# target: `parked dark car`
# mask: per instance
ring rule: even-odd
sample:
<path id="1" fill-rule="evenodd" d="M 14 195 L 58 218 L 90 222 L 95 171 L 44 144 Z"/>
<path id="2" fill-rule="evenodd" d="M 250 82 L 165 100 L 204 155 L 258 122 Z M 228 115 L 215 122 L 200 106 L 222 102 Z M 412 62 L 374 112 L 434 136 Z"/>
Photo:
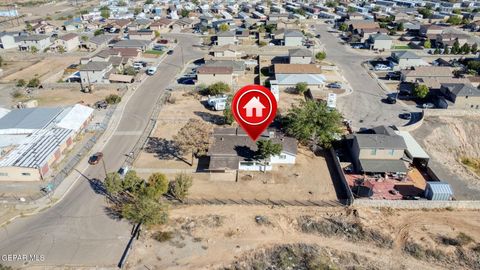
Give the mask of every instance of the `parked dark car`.
<path id="1" fill-rule="evenodd" d="M 181 78 L 176 81 L 180 84 L 190 85 L 194 85 L 195 83 L 195 81 L 191 78 Z"/>
<path id="2" fill-rule="evenodd" d="M 387 79 L 392 80 L 400 80 L 401 76 L 401 73 L 399 72 L 388 72 L 386 76 Z"/>
<path id="3" fill-rule="evenodd" d="M 386 102 L 390 104 L 396 104 L 396 100 L 397 101 L 395 97 L 389 96 L 386 98 Z"/>
<path id="4" fill-rule="evenodd" d="M 402 119 L 409 120 L 411 119 L 411 113 L 403 113 L 398 116 Z"/>
<path id="5" fill-rule="evenodd" d="M 175 52 L 173 50 L 169 50 L 167 53 L 169 55 L 171 55 Z"/>
<path id="6" fill-rule="evenodd" d="M 103 153 L 102 152 L 98 152 L 96 153 L 89 158 L 88 162 L 90 165 L 94 165 L 98 164 L 101 159 L 102 159 L 103 155 Z"/>

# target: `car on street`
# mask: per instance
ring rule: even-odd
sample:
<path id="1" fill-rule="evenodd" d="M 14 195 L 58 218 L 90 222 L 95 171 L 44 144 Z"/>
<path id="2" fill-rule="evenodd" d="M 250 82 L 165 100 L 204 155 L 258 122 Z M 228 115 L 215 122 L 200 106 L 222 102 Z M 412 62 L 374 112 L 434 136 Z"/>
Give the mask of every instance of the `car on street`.
<path id="1" fill-rule="evenodd" d="M 335 82 L 327 84 L 327 87 L 330 88 L 342 88 L 342 85 L 338 82 Z"/>
<path id="2" fill-rule="evenodd" d="M 386 101 L 387 103 L 392 104 L 396 104 L 396 100 L 397 101 L 395 97 L 389 96 L 387 96 Z"/>
<path id="3" fill-rule="evenodd" d="M 378 64 L 376 65 L 375 65 L 374 69 L 377 71 L 384 71 L 392 69 L 388 66 L 383 64 Z"/>
<path id="4" fill-rule="evenodd" d="M 435 108 L 435 105 L 432 103 L 424 103 L 423 105 L 422 103 L 422 108 L 427 109 Z"/>
<path id="5" fill-rule="evenodd" d="M 173 50 L 169 50 L 167 53 L 169 55 L 171 55 L 175 52 Z"/>
<path id="6" fill-rule="evenodd" d="M 354 44 L 356 45 L 352 45 L 352 48 L 356 49 L 360 49 L 364 48 L 364 46 L 360 44 Z"/>
<path id="7" fill-rule="evenodd" d="M 154 75 L 156 73 L 157 69 L 156 67 L 149 67 L 146 71 L 147 75 Z"/>
<path id="8" fill-rule="evenodd" d="M 125 176 L 129 170 L 129 167 L 128 166 L 124 166 L 122 167 L 118 170 L 118 174 L 122 177 L 126 177 Z"/>
<path id="9" fill-rule="evenodd" d="M 319 38 L 321 38 L 321 36 L 322 35 L 318 34 L 314 37 Z"/>
<path id="10" fill-rule="evenodd" d="M 403 113 L 398 116 L 402 119 L 409 120 L 410 120 L 412 116 L 411 113 Z"/>
<path id="11" fill-rule="evenodd" d="M 102 152 L 98 152 L 94 154 L 89 158 L 88 162 L 90 165 L 94 165 L 98 164 L 103 157 L 103 153 Z"/>

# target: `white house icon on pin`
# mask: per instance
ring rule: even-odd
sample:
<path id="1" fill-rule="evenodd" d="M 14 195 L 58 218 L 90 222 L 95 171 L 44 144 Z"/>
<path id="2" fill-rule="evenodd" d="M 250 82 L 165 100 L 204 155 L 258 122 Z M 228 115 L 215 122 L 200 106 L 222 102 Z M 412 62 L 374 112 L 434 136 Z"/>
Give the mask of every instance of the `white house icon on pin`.
<path id="1" fill-rule="evenodd" d="M 253 110 L 255 110 L 255 117 L 262 117 L 263 115 L 263 109 L 267 108 L 260 102 L 259 97 L 253 97 L 253 98 L 249 100 L 249 102 L 242 108 L 246 110 L 246 116 L 248 117 L 252 117 L 253 115 Z"/>

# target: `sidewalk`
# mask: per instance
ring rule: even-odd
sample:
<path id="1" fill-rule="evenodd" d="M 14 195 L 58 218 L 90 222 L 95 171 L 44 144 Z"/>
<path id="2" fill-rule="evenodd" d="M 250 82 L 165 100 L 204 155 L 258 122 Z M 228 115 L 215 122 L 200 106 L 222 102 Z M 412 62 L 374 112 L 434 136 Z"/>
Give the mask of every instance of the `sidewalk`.
<path id="1" fill-rule="evenodd" d="M 19 203 L 15 205 L 11 204 L 0 204 L 0 227 L 19 217 L 27 216 L 36 214 L 52 206 L 62 200 L 80 177 L 83 177 L 77 172 L 84 172 L 88 167 L 88 160 L 92 153 L 98 152 L 102 150 L 115 132 L 123 116 L 124 111 L 127 104 L 136 91 L 143 83 L 146 80 L 144 79 L 139 82 L 130 85 L 122 98 L 121 102 L 117 105 L 105 130 L 96 144 L 92 148 L 78 163 L 75 170 L 70 173 L 55 189 L 53 192 L 35 201 L 24 203 Z M 167 54 L 164 54 L 158 59 L 157 66 L 166 58 Z"/>

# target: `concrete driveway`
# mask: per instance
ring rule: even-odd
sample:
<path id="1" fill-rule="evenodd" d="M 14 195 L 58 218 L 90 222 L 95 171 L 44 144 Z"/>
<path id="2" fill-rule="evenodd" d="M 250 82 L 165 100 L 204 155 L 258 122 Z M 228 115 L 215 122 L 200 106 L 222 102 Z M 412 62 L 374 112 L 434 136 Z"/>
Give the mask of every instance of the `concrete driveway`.
<path id="1" fill-rule="evenodd" d="M 64 199 L 52 207 L 36 215 L 17 219 L 0 229 L 0 259 L 9 254 L 32 255 L 37 255 L 37 260 L 0 261 L 3 264 L 10 264 L 18 266 L 88 266 L 115 267 L 119 260 L 129 239 L 132 225 L 125 221 L 120 221 L 111 217 L 105 209 L 106 203 L 105 198 L 98 189 L 89 179 L 103 179 L 105 174 L 101 165 L 87 167 Z M 116 171 L 123 163 L 125 159 L 125 154 L 130 152 L 146 126 L 157 98 L 171 82 L 174 77 L 183 67 L 182 60 L 186 62 L 193 59 L 201 57 L 204 53 L 191 46 L 198 43 L 199 38 L 192 35 L 186 35 L 164 34 L 164 36 L 172 36 L 178 39 L 179 44 L 172 55 L 168 56 L 160 65 L 156 74 L 146 79 L 127 103 L 123 115 L 115 132 L 106 145 L 103 150 L 107 171 Z"/>

